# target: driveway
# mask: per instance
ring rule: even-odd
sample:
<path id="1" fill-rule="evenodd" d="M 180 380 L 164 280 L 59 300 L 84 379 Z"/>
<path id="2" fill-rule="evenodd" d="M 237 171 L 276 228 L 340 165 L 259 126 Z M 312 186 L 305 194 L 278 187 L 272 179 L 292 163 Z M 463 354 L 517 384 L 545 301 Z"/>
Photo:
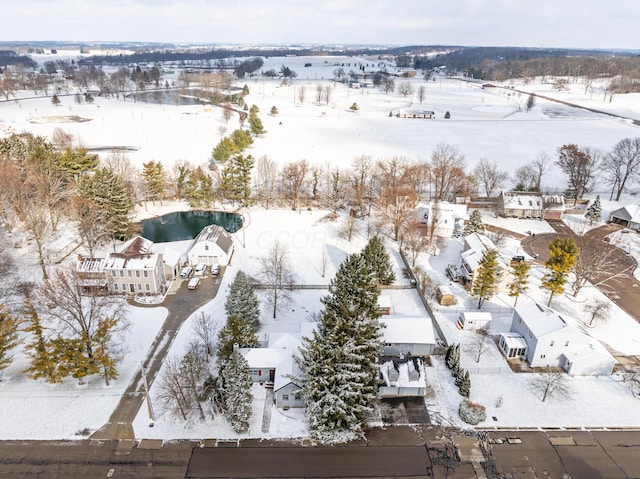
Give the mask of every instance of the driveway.
<path id="1" fill-rule="evenodd" d="M 632 275 L 638 265 L 636 259 L 626 253 L 619 248 L 607 243 L 605 237 L 620 229 L 620 226 L 607 224 L 593 229 L 585 233 L 584 237 L 592 241 L 589 245 L 589 249 L 582 253 L 588 255 L 591 248 L 611 250 L 610 260 L 606 271 L 594 278 L 594 282 L 600 290 L 626 312 L 640 322 L 640 282 Z M 554 239 L 570 237 L 576 239 L 577 235 L 561 221 L 547 221 L 555 229 L 554 233 L 537 234 L 525 237 L 521 242 L 523 250 L 532 256 L 538 255 L 539 261 L 546 262 L 549 258 L 549 245 Z M 621 271 L 628 271 L 627 275 L 617 276 Z"/>
<path id="2" fill-rule="evenodd" d="M 147 353 L 147 357 L 143 363 L 147 382 L 150 387 L 156 377 L 177 333 L 184 322 L 192 313 L 215 297 L 218 292 L 224 272 L 224 267 L 220 274 L 203 279 L 196 290 L 187 290 L 188 279 L 177 279 L 182 282 L 176 292 L 167 296 L 162 305 L 168 309 L 169 313 Z M 135 439 L 134 431 L 132 424 L 145 399 L 142 372 L 138 371 L 123 394 L 116 408 L 110 417 L 108 423 L 92 434 L 91 438 L 103 440 L 116 439 Z"/>

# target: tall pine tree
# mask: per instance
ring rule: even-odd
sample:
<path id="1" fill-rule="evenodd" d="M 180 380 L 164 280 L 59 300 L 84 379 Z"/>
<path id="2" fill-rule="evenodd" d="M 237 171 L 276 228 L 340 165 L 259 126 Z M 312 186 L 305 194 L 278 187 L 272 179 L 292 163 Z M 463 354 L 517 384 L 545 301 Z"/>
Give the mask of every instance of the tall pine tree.
<path id="1" fill-rule="evenodd" d="M 231 424 L 235 432 L 240 433 L 246 432 L 249 428 L 249 423 L 252 411 L 252 382 L 249 372 L 249 366 L 245 358 L 238 352 L 233 352 L 225 364 L 222 374 L 225 386 L 225 393 L 226 413 Z"/>
<path id="2" fill-rule="evenodd" d="M 484 252 L 483 257 L 479 262 L 475 272 L 472 288 L 472 296 L 478 299 L 478 309 L 480 309 L 485 300 L 489 299 L 495 294 L 496 278 L 496 274 L 498 266 L 497 251 L 492 249 Z"/>
<path id="3" fill-rule="evenodd" d="M 530 268 L 530 264 L 523 261 L 517 263 L 512 266 L 513 281 L 509 284 L 509 296 L 515 297 L 514 308 L 517 304 L 517 302 L 520 295 L 528 290 L 528 276 Z"/>
<path id="4" fill-rule="evenodd" d="M 572 238 L 556 238 L 551 243 L 549 247 L 550 258 L 545 264 L 548 270 L 547 274 L 542 277 L 542 288 L 551 292 L 547 306 L 549 306 L 555 294 L 561 294 L 564 290 L 564 286 L 568 280 L 568 275 L 575 264 L 580 251 Z"/>
<path id="5" fill-rule="evenodd" d="M 592 225 L 594 221 L 599 222 L 602 218 L 602 208 L 600 199 L 600 195 L 597 195 L 596 199 L 591 203 L 589 205 L 585 212 L 584 216 L 588 220 L 590 225 Z"/>
<path id="6" fill-rule="evenodd" d="M 359 254 L 353 254 L 341 264 L 335 278 L 330 283 L 328 295 L 322 300 L 324 308 L 318 329 L 311 339 L 305 339 L 301 348 L 301 358 L 299 362 L 305 381 L 303 389 L 312 436 L 322 442 L 333 442 L 352 439 L 360 434 L 377 395 L 378 361 L 382 351 L 377 303 L 379 292 L 375 276 L 368 262 Z"/>
<path id="7" fill-rule="evenodd" d="M 382 239 L 377 234 L 369 240 L 362 253 L 365 260 L 370 266 L 378 283 L 382 285 L 388 285 L 395 281 L 395 274 L 393 271 L 391 261 Z"/>
<path id="8" fill-rule="evenodd" d="M 249 325 L 257 332 L 260 326 L 260 311 L 258 298 L 246 275 L 243 271 L 239 271 L 230 286 L 225 304 L 225 310 L 228 317 L 232 316 L 236 316 L 240 318 Z"/>
<path id="9" fill-rule="evenodd" d="M 8 367 L 14 358 L 10 351 L 19 344 L 18 329 L 20 323 L 20 319 L 10 313 L 8 309 L 4 305 L 0 305 L 0 372 Z"/>

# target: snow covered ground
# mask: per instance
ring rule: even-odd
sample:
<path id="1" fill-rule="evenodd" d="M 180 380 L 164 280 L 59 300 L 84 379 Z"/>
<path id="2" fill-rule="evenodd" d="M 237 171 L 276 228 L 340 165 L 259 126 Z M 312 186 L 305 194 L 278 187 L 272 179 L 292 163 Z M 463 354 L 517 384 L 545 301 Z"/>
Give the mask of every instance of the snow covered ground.
<path id="1" fill-rule="evenodd" d="M 247 151 L 257 158 L 265 154 L 282 163 L 304 159 L 318 165 L 337 165 L 345 168 L 360 154 L 382 159 L 394 156 L 428 160 L 434 147 L 441 142 L 456 145 L 465 153 L 470 168 L 483 156 L 510 170 L 535 158 L 542 150 L 553 156 L 557 147 L 569 142 L 609 149 L 622 138 L 639 136 L 631 122 L 538 100 L 532 112 L 522 111 L 526 96 L 505 89 L 483 90 L 477 85 L 441 77 L 426 83 L 418 79 L 408 80 L 428 88 L 424 103 L 371 89 L 351 90 L 337 83 L 329 105 L 317 105 L 314 99 L 317 81 L 330 86 L 336 59 L 313 58 L 269 58 L 263 70 L 288 65 L 299 74 L 292 86 L 282 86 L 279 80 L 247 80 L 251 92 L 246 103 L 258 105 L 267 132 Z M 234 120 L 226 126 L 217 107 L 164 105 L 100 98 L 92 105 L 77 105 L 71 97 L 62 96 L 62 106 L 54 107 L 49 98 L 0 102 L 0 135 L 28 131 L 49 137 L 56 126 L 72 133 L 87 146 L 129 146 L 137 150 L 129 155 L 136 166 L 154 158 L 168 167 L 182 159 L 205 165 L 224 125 L 230 131 L 238 127 Z M 79 387 L 74 380 L 56 386 L 27 379 L 20 373 L 27 361 L 18 350 L 14 364 L 4 372 L 0 386 L 0 439 L 50 439 L 83 437 L 83 429 L 93 431 L 105 423 L 167 314 L 163 309 L 131 308 L 131 325 L 120 378 L 106 388 L 98 377 Z M 463 366 L 471 371 L 471 398 L 487 407 L 488 418 L 482 426 L 640 426 L 640 408 L 627 389 L 614 378 L 571 378 L 572 400 L 541 402 L 528 385 L 529 375 L 512 373 L 496 347 L 477 364 L 464 348 L 471 333 L 456 329 L 452 315 L 436 310 L 436 317 L 449 342 L 463 342 Z M 247 228 L 235 234 L 236 250 L 232 266 L 226 272 L 218 297 L 201 309 L 222 320 L 225 290 L 238 269 L 257 276 L 259 260 L 276 240 L 287 246 L 300 284 L 327 285 L 346 255 L 360 250 L 367 241 L 366 225 L 361 224 L 360 233 L 350 242 L 338 237 L 339 222 L 327 220 L 327 211 L 266 211 L 256 206 L 244 212 Z M 182 425 L 157 409 L 155 426 L 149 429 L 146 408 L 142 408 L 134 424 L 137 437 L 180 438 L 236 438 L 225 420 L 211 417 L 205 424 Z M 459 425 L 457 410 L 460 397 L 440 359 L 436 358 L 427 370 L 429 412 L 436 418 Z M 300 323 L 321 309 L 320 300 L 326 289 L 293 292 L 293 301 L 273 319 L 263 300 L 264 332 L 298 332 Z M 272 411 L 270 431 L 261 432 L 265 389 L 254 386 L 254 418 L 246 437 L 298 437 L 308 434 L 301 410 Z M 640 325 L 617 308 L 611 321 L 587 330 L 617 354 L 640 355 Z M 535 84 L 526 88 L 636 118 L 640 117 L 640 95 L 619 95 L 605 105 L 598 96 L 580 95 L 579 88 L 553 93 L 547 85 Z M 444 268 L 456 258 L 463 246 L 459 240 L 449 240 L 445 249 L 436 256 L 420 255 L 418 263 L 441 283 L 448 284 Z M 414 291 L 389 291 L 396 315 L 413 316 L 423 313 Z M 485 222 L 516 231 L 549 232 L 546 222 L 497 219 L 485 214 Z M 407 108 L 432 109 L 437 119 L 419 120 L 390 117 L 388 113 Z M 553 306 L 564 315 L 579 318 L 582 305 L 563 296 L 555 298 Z M 192 335 L 188 320 L 173 344 L 170 356 L 181 356 Z M 188 208 L 184 202 L 139 209 L 140 218 Z M 544 271 L 534 268 L 530 297 L 545 302 L 547 296 L 536 288 Z M 564 178 L 555 170 L 542 181 L 549 188 L 564 189 Z M 395 244 L 389 241 L 399 283 L 405 282 Z M 513 299 L 499 295 L 491 301 L 492 306 L 508 308 Z M 516 241 L 506 240 L 504 254 L 522 254 Z M 640 250 L 635 233 L 627 246 L 637 259 Z M 585 228 L 582 218 L 569 216 L 568 221 L 575 229 Z M 25 269 L 26 278 L 38 279 L 38 269 L 30 264 Z M 603 207 L 607 212 L 626 203 L 606 202 L 603 194 Z M 307 97 L 302 105 L 294 92 L 304 85 Z M 28 247 L 15 251 L 26 262 L 31 254 Z M 91 121 L 69 123 L 72 114 Z M 508 317 L 504 314 L 496 323 L 508 328 Z M 458 285 L 452 285 L 458 299 L 465 294 Z M 324 278 L 322 274 L 323 251 L 328 257 Z M 360 106 L 356 113 L 348 109 L 354 101 Z M 584 294 L 599 296 L 595 289 L 587 288 Z M 72 239 L 63 236 L 58 241 L 63 245 Z M 495 406 L 499 395 L 504 397 L 501 407 Z M 451 120 L 443 119 L 445 110 L 451 112 Z M 274 105 L 279 115 L 267 114 Z M 151 387 L 152 398 L 156 397 L 155 385 Z"/>

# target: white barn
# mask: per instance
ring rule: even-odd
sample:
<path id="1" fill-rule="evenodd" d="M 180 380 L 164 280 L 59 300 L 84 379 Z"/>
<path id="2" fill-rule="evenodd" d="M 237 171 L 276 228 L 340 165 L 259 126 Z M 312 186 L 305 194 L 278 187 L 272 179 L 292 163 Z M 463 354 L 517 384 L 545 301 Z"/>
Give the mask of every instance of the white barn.
<path id="1" fill-rule="evenodd" d="M 203 229 L 194 240 L 187 255 L 189 263 L 194 265 L 200 263 L 205 263 L 210 266 L 215 265 L 226 266 L 229 264 L 234 248 L 232 236 L 220 226 L 214 225 L 210 225 Z"/>

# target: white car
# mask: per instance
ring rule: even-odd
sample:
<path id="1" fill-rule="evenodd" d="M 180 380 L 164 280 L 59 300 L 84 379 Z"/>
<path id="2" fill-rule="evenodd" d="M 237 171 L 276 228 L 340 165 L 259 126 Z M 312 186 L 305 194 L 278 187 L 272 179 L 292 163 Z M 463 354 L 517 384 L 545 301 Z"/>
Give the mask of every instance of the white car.
<path id="1" fill-rule="evenodd" d="M 180 274 L 180 277 L 183 278 L 187 278 L 191 276 L 193 269 L 190 267 L 186 267 L 184 268 L 183 268 Z"/>
<path id="2" fill-rule="evenodd" d="M 212 265 L 211 268 L 211 274 L 214 275 L 219 275 L 220 271 L 220 266 L 218 265 Z"/>
<path id="3" fill-rule="evenodd" d="M 206 274 L 208 265 L 205 263 L 198 263 L 195 268 L 194 272 L 195 276 L 203 276 Z"/>
<path id="4" fill-rule="evenodd" d="M 200 282 L 200 278 L 196 277 L 192 278 L 191 278 L 188 283 L 188 289 L 190 290 L 196 290 Z"/>

